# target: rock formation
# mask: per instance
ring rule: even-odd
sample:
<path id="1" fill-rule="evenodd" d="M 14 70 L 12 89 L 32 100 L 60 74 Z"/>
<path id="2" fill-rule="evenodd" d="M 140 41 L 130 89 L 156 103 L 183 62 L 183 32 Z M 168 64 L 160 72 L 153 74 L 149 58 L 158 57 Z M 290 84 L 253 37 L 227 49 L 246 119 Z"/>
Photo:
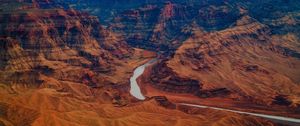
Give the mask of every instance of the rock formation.
<path id="1" fill-rule="evenodd" d="M 166 62 L 167 66 L 178 75 L 197 80 L 202 84 L 202 90 L 215 90 L 219 88 L 223 88 L 238 95 L 247 99 L 249 98 L 259 103 L 271 104 L 276 95 L 281 94 L 288 95 L 290 100 L 293 101 L 292 106 L 298 106 L 299 92 L 299 78 L 296 76 L 299 75 L 299 61 L 298 57 L 284 49 L 279 45 L 275 44 L 269 29 L 267 26 L 260 23 L 251 17 L 246 15 L 236 22 L 234 26 L 224 30 L 213 32 L 208 32 L 200 30 L 194 32 L 194 35 L 185 41 L 183 45 L 177 49 L 175 55 L 170 60 Z M 263 100 L 261 96 L 265 96 Z"/>

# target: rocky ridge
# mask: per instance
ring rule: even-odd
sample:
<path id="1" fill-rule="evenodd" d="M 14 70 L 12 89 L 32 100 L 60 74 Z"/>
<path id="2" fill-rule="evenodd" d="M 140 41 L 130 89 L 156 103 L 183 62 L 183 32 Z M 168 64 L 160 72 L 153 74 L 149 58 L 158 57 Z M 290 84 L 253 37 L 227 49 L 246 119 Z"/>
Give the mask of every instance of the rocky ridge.
<path id="1" fill-rule="evenodd" d="M 279 94 L 284 94 L 289 95 L 290 100 L 295 102 L 291 106 L 298 106 L 298 100 L 299 78 L 296 76 L 300 73 L 298 68 L 299 60 L 291 55 L 281 48 L 274 44 L 269 28 L 249 16 L 244 16 L 232 27 L 221 31 L 213 32 L 208 32 L 201 30 L 196 30 L 191 38 L 187 39 L 182 46 L 178 48 L 173 58 L 166 62 L 168 67 L 181 76 L 191 78 L 197 80 L 202 83 L 202 90 L 214 90 L 219 88 L 223 88 L 232 92 L 236 93 L 245 98 L 253 98 L 254 102 L 270 104 L 275 96 Z M 266 98 L 260 99 L 261 96 L 267 96 Z M 257 88 L 258 85 L 261 88 Z"/>

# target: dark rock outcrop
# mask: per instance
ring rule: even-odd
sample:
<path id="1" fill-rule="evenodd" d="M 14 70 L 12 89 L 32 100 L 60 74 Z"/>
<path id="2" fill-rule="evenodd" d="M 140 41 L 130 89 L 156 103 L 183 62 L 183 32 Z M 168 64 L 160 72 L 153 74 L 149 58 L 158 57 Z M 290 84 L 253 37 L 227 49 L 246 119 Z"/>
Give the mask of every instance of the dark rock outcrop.
<path id="1" fill-rule="evenodd" d="M 176 109 L 176 104 L 173 103 L 168 100 L 167 97 L 163 96 L 155 96 L 151 98 L 155 98 L 154 99 L 159 105 L 169 109 Z"/>

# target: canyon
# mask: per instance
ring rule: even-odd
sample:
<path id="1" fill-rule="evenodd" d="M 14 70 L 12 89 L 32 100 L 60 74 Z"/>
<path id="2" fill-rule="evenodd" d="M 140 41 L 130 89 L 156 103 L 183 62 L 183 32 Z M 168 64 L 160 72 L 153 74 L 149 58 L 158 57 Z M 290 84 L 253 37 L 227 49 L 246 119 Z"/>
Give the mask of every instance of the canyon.
<path id="1" fill-rule="evenodd" d="M 201 1 L 195 0 L 144 0 L 26 0 L 0 0 L 0 125 L 9 126 L 51 126 L 55 125 L 90 126 L 104 125 L 119 126 L 163 125 L 170 126 L 178 125 L 205 126 L 291 126 L 299 124 L 300 100 L 300 65 L 299 26 L 300 19 L 298 1 L 282 0 L 249 1 L 237 0 L 205 0 Z"/>

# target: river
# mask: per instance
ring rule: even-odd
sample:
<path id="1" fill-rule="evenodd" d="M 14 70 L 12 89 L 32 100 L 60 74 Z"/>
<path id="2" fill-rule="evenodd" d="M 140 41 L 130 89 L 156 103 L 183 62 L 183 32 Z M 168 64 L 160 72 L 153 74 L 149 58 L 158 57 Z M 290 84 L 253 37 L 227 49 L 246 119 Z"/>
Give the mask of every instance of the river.
<path id="1" fill-rule="evenodd" d="M 137 82 L 137 78 L 142 75 L 146 67 L 150 65 L 156 61 L 158 59 L 153 59 L 144 64 L 140 66 L 135 69 L 133 75 L 130 79 L 130 87 L 131 85 L 130 93 L 131 95 L 140 100 L 145 100 L 145 96 L 143 95 Z"/>
<path id="2" fill-rule="evenodd" d="M 272 120 L 276 122 L 282 122 L 287 123 L 293 125 L 300 125 L 300 119 L 287 117 L 270 115 L 256 113 L 240 111 L 223 108 L 214 107 L 210 106 L 199 105 L 195 104 L 182 103 L 178 103 L 176 104 L 183 105 L 193 107 L 204 108 L 218 110 L 222 111 L 226 111 L 235 113 L 249 115 L 253 116 L 260 117 Z M 142 75 L 146 67 L 150 65 L 156 61 L 158 59 L 153 59 L 135 69 L 133 75 L 130 79 L 130 86 L 131 84 L 130 94 L 136 98 L 140 100 L 145 100 L 145 96 L 143 95 L 139 86 L 137 82 L 137 78 Z"/>

